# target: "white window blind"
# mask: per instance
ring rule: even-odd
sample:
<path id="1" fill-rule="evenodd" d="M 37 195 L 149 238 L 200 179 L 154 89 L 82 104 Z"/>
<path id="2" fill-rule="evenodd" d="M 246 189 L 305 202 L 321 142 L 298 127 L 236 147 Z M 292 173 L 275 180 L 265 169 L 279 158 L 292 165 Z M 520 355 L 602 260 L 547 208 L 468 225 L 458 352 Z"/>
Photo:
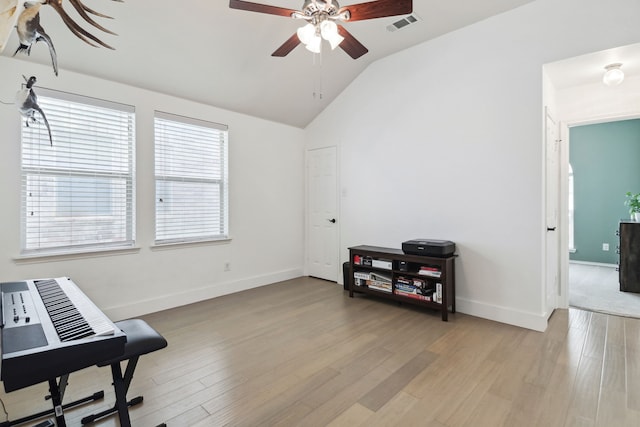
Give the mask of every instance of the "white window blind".
<path id="1" fill-rule="evenodd" d="M 22 127 L 22 208 L 21 235 L 23 254 L 46 253 L 70 253 L 133 246 L 135 238 L 134 209 L 135 190 L 134 185 L 134 150 L 135 120 L 133 107 L 90 98 L 36 88 L 40 105 L 49 121 L 53 137 L 53 147 L 50 144 L 46 128 L 41 117 L 36 113 L 37 122 Z"/>
<path id="2" fill-rule="evenodd" d="M 228 237 L 228 196 L 227 149 L 228 133 L 227 126 L 156 111 L 155 116 L 155 169 L 156 201 L 155 244 L 179 243 L 223 239 Z"/>

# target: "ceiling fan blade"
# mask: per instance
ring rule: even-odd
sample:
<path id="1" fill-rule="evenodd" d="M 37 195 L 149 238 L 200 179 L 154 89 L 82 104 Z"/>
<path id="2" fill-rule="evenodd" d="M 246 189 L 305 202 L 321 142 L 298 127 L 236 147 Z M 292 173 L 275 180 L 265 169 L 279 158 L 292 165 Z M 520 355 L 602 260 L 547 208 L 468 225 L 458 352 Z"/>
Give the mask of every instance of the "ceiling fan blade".
<path id="1" fill-rule="evenodd" d="M 300 44 L 300 40 L 295 32 L 291 37 L 280 46 L 277 50 L 273 52 L 271 56 L 278 57 L 283 57 L 287 55 L 296 47 Z"/>
<path id="2" fill-rule="evenodd" d="M 341 25 L 338 25 L 338 32 L 344 39 L 339 46 L 350 56 L 354 59 L 357 59 L 368 52 L 368 49 L 363 45 Z"/>
<path id="3" fill-rule="evenodd" d="M 270 14 L 288 17 L 291 17 L 296 10 L 284 8 L 268 5 L 239 0 L 230 0 L 229 5 L 230 8 L 235 9 Z"/>
<path id="4" fill-rule="evenodd" d="M 342 7 L 339 12 L 340 13 L 345 10 L 349 10 L 350 16 L 348 22 L 371 19 L 393 16 L 412 13 L 412 0 L 378 0 Z"/>

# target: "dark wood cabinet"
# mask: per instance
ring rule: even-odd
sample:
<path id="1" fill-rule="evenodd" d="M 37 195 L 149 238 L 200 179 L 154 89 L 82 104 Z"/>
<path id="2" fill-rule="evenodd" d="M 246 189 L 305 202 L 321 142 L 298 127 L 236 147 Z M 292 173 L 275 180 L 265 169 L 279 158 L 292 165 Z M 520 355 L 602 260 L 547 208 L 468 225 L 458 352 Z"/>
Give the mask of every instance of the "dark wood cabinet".
<path id="1" fill-rule="evenodd" d="M 443 257 L 433 257 L 405 254 L 402 250 L 398 249 L 369 246 L 357 246 L 349 248 L 350 258 L 349 296 L 353 297 L 354 293 L 362 293 L 393 300 L 439 310 L 443 321 L 448 321 L 448 311 L 455 312 L 455 277 L 454 264 L 455 256 Z"/>
<path id="2" fill-rule="evenodd" d="M 619 251 L 620 255 L 619 264 L 619 275 L 620 291 L 640 293 L 640 222 L 625 221 L 621 221 L 619 225 Z"/>

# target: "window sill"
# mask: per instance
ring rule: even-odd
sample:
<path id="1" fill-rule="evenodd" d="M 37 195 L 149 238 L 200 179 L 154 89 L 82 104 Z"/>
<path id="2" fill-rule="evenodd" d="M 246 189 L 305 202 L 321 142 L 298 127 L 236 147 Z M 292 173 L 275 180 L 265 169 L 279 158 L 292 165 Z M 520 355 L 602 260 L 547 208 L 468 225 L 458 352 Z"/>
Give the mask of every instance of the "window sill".
<path id="1" fill-rule="evenodd" d="M 217 239 L 202 240 L 198 241 L 182 242 L 155 243 L 150 246 L 151 250 L 163 250 L 178 249 L 183 247 L 200 246 L 206 246 L 224 244 L 229 244 L 233 239 L 229 236 Z"/>
<path id="2" fill-rule="evenodd" d="M 122 247 L 120 248 L 90 249 L 92 250 L 73 252 L 44 252 L 22 255 L 12 258 L 17 263 L 35 263 L 55 261 L 60 261 L 110 256 L 126 255 L 140 252 L 141 247 Z"/>

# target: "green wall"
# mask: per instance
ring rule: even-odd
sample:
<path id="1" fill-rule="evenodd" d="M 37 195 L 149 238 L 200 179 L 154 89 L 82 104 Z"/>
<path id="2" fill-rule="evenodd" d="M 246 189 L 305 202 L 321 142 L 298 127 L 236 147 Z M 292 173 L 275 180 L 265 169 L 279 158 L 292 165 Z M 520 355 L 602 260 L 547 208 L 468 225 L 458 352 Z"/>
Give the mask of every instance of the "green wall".
<path id="1" fill-rule="evenodd" d="M 615 264 L 619 261 L 616 249 L 619 240 L 615 234 L 620 219 L 629 219 L 628 209 L 624 204 L 626 191 L 640 192 L 640 119 L 635 119 L 574 127 L 570 128 L 570 161 L 574 175 L 574 197 L 575 215 L 574 219 L 575 253 L 570 254 L 570 260 Z M 609 243 L 610 248 L 608 252 L 602 250 L 602 243 Z"/>

